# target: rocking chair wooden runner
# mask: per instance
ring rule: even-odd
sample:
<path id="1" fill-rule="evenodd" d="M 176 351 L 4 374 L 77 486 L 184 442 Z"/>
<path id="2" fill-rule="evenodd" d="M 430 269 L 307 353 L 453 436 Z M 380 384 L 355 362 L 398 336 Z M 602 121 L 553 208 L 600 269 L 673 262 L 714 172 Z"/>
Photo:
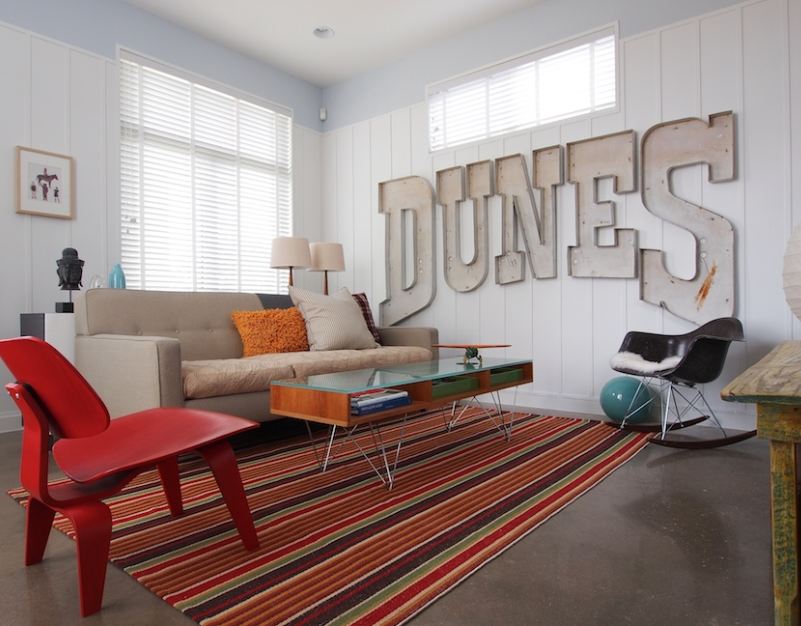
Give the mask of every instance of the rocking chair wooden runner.
<path id="1" fill-rule="evenodd" d="M 5 387 L 22 412 L 23 434 L 20 472 L 21 482 L 30 495 L 27 508 L 25 540 L 25 565 L 34 565 L 42 560 L 55 513 L 60 512 L 73 523 L 77 545 L 80 612 L 84 617 L 101 609 L 111 534 L 111 512 L 101 500 L 117 493 L 140 472 L 157 466 L 171 515 L 177 516 L 183 513 L 179 479 L 178 455 L 195 450 L 208 462 L 246 550 L 255 550 L 259 544 L 232 448 L 226 439 L 234 434 L 257 427 L 256 423 L 241 418 L 209 412 L 179 408 L 156 408 L 110 420 L 106 407 L 80 373 L 53 347 L 39 339 L 24 337 L 0 341 L 0 356 L 17 381 Z M 70 481 L 48 484 L 49 432 L 58 437 L 52 449 L 54 460 Z"/>
<path id="2" fill-rule="evenodd" d="M 661 436 L 653 438 L 651 442 L 663 446 L 683 448 L 709 448 L 729 445 L 755 436 L 756 430 L 729 433 L 724 429 L 698 385 L 714 381 L 720 376 L 731 341 L 744 341 L 741 321 L 735 318 L 720 318 L 711 321 L 686 334 L 668 335 L 635 331 L 627 333 L 617 354 L 612 357 L 610 365 L 615 371 L 640 377 L 640 383 L 634 398 L 638 398 L 641 387 L 646 387 L 652 382 L 658 382 L 662 404 L 660 425 L 640 424 L 627 424 L 628 419 L 653 400 L 648 400 L 644 405 L 630 407 L 619 427 L 631 430 L 650 432 L 661 432 Z M 717 438 L 692 439 L 667 437 L 670 432 L 699 424 L 710 417 L 723 435 Z M 696 416 L 686 419 L 691 411 L 697 412 Z"/>

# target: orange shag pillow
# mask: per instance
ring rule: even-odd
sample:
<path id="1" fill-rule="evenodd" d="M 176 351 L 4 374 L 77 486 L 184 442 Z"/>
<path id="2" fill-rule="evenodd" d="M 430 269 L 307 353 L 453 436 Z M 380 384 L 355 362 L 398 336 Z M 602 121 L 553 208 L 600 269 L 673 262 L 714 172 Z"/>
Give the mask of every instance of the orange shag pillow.
<path id="1" fill-rule="evenodd" d="M 308 351 L 309 347 L 305 322 L 299 310 L 295 306 L 284 309 L 269 309 L 258 311 L 234 311 L 231 316 L 243 343 L 243 356 L 248 357 L 262 354 L 275 353 Z"/>

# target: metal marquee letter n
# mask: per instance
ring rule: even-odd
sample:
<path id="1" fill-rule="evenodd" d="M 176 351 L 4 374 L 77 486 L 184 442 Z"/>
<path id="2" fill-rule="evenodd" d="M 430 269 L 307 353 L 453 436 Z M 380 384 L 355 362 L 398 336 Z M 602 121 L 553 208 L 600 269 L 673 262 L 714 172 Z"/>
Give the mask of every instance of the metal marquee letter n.
<path id="1" fill-rule="evenodd" d="M 386 215 L 386 247 L 387 299 L 380 304 L 380 319 L 383 326 L 391 326 L 426 308 L 434 299 L 436 286 L 435 273 L 434 238 L 435 232 L 434 196 L 430 183 L 420 176 L 412 176 L 379 183 L 379 212 Z M 413 256 L 412 276 L 407 276 L 407 256 L 411 247 Z M 410 218 L 413 234 L 411 242 L 406 241 L 407 229 L 403 227 Z"/>
<path id="2" fill-rule="evenodd" d="M 672 191 L 671 178 L 674 169 L 701 163 L 709 164 L 709 182 L 728 181 L 734 179 L 734 115 L 730 111 L 709 115 L 709 122 L 696 118 L 682 119 L 653 126 L 644 135 L 642 141 L 642 199 L 646 208 L 655 215 L 691 232 L 694 236 L 696 252 L 694 278 L 686 280 L 673 276 L 665 267 L 662 250 L 641 250 L 641 299 L 662 306 L 677 316 L 699 324 L 715 318 L 731 316 L 734 312 L 734 228 L 727 219 L 709 210 L 677 197 Z"/>

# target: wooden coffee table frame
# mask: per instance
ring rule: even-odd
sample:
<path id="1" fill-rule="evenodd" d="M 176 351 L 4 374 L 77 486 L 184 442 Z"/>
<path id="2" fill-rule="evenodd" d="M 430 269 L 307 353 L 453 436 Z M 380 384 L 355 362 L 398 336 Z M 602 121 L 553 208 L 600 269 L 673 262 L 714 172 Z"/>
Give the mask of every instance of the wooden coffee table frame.
<path id="1" fill-rule="evenodd" d="M 533 363 L 529 362 L 511 363 L 476 372 L 455 373 L 447 375 L 449 379 L 466 377 L 478 379 L 477 386 L 461 392 L 434 398 L 434 388 L 437 378 L 390 385 L 394 389 L 400 389 L 408 392 L 412 400 L 411 404 L 365 415 L 351 415 L 351 394 L 346 392 L 276 384 L 271 385 L 271 414 L 299 419 L 311 422 L 326 424 L 331 426 L 325 458 L 320 463 L 324 472 L 327 467 L 336 428 L 343 428 L 347 437 L 351 437 L 360 426 L 366 426 L 372 433 L 376 451 L 382 458 L 384 468 L 380 469 L 375 466 L 367 453 L 358 447 L 384 484 L 391 489 L 394 482 L 394 473 L 403 437 L 397 443 L 394 463 L 390 463 L 381 435 L 380 423 L 397 418 L 403 418 L 432 409 L 453 405 L 458 401 L 486 394 L 496 394 L 504 389 L 515 387 L 533 382 Z M 516 380 L 492 384 L 491 377 L 493 372 L 519 367 L 523 374 Z M 499 395 L 497 407 L 503 418 Z M 511 433 L 511 427 L 504 433 L 508 440 Z"/>

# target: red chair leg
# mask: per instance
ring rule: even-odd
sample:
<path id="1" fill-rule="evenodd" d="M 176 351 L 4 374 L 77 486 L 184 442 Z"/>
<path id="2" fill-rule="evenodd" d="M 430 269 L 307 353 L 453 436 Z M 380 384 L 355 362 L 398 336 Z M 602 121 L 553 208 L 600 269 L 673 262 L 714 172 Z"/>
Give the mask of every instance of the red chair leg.
<path id="1" fill-rule="evenodd" d="M 210 466 L 231 515 L 239 532 L 242 541 L 246 549 L 255 550 L 260 546 L 253 522 L 252 515 L 248 505 L 234 453 L 228 441 L 219 441 L 198 450 Z"/>
<path id="2" fill-rule="evenodd" d="M 48 540 L 54 516 L 56 512 L 31 496 L 28 504 L 26 516 L 25 547 L 25 566 L 32 565 L 41 562 Z"/>
<path id="3" fill-rule="evenodd" d="M 107 506 L 101 502 L 86 502 L 63 511 L 73 523 L 76 535 L 80 605 L 81 615 L 87 616 L 101 610 L 111 535 L 111 513 Z"/>
<path id="4" fill-rule="evenodd" d="M 158 470 L 170 511 L 173 517 L 177 517 L 183 514 L 183 509 L 177 456 L 158 463 Z"/>

